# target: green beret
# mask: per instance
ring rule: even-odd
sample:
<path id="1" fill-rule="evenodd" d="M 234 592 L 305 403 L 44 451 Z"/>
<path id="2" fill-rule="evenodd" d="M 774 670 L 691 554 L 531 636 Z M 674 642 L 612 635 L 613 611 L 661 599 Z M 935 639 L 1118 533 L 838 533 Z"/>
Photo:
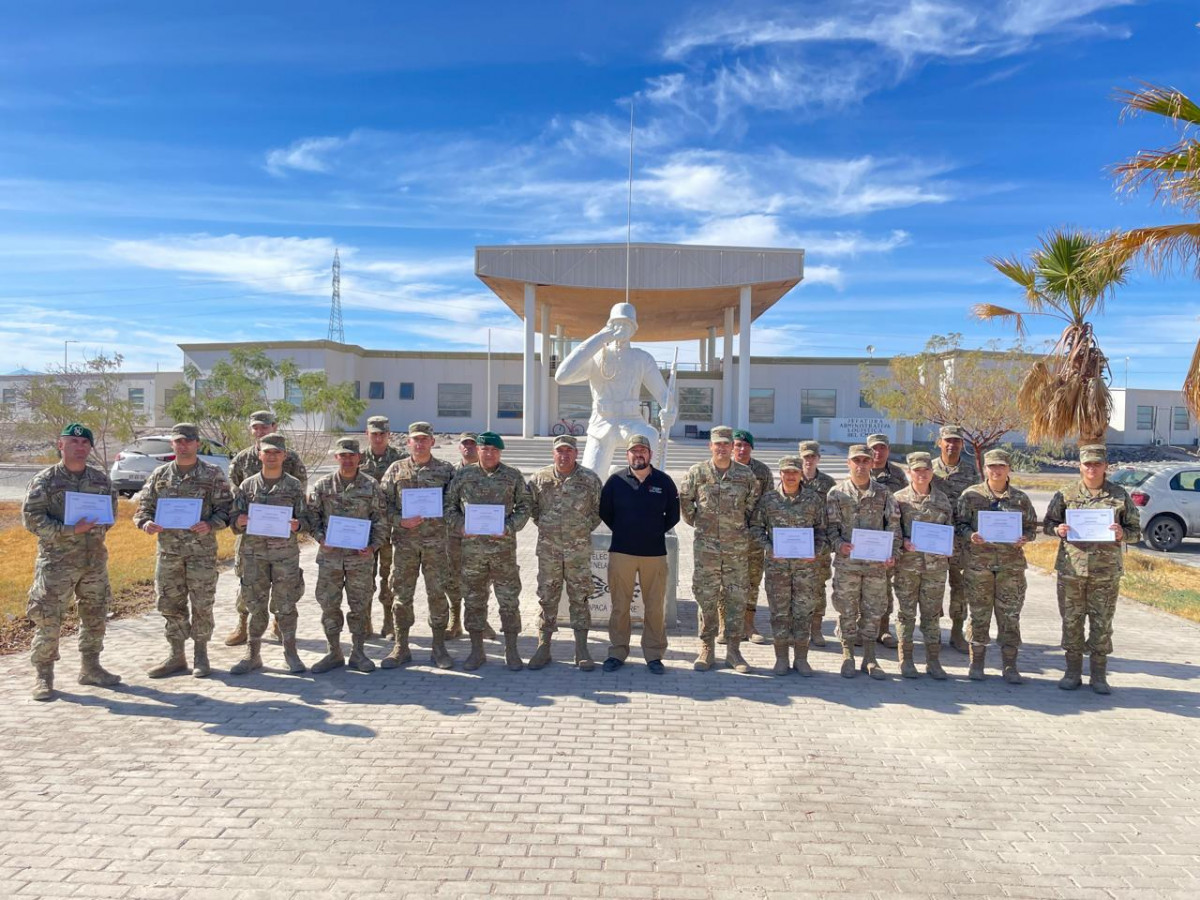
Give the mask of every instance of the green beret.
<path id="1" fill-rule="evenodd" d="M 348 437 L 342 437 L 335 442 L 334 455 L 345 453 L 361 454 L 360 445 L 357 439 Z"/>
<path id="2" fill-rule="evenodd" d="M 485 431 L 479 434 L 477 443 L 481 446 L 490 446 L 502 450 L 505 448 L 504 442 L 501 436 L 495 432 Z"/>
<path id="3" fill-rule="evenodd" d="M 711 429 L 710 436 L 710 443 L 732 442 L 734 438 L 733 429 L 728 426 L 718 426 Z"/>
<path id="4" fill-rule="evenodd" d="M 733 441 L 742 441 L 749 444 L 752 448 L 755 446 L 755 442 L 753 434 L 745 430 L 739 429 L 733 431 L 732 435 Z"/>
<path id="5" fill-rule="evenodd" d="M 277 433 L 274 433 L 263 436 L 259 441 L 259 445 L 260 449 L 273 449 L 282 451 L 286 450 L 286 443 L 283 435 Z"/>
<path id="6" fill-rule="evenodd" d="M 69 423 L 61 431 L 60 436 L 65 437 L 79 437 L 86 438 L 94 447 L 94 438 L 92 430 L 80 423 Z"/>

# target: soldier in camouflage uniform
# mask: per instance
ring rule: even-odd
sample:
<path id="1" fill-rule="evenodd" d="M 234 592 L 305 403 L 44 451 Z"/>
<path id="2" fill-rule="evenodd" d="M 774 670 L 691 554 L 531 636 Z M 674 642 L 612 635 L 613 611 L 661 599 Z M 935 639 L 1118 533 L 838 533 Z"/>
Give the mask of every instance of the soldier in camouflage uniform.
<path id="1" fill-rule="evenodd" d="M 679 493 L 681 517 L 695 528 L 693 591 L 700 613 L 700 651 L 694 664 L 696 671 L 706 671 L 716 663 L 714 643 L 718 628 L 718 608 L 725 610 L 727 644 L 726 664 L 742 674 L 751 670 L 740 652 L 747 593 L 747 559 L 750 540 L 749 521 L 760 495 L 759 484 L 750 469 L 732 459 L 733 429 L 727 426 L 712 428 L 710 440 L 710 460 L 693 465 L 683 480 Z"/>
<path id="2" fill-rule="evenodd" d="M 461 561 L 462 535 L 448 528 L 447 547 L 450 564 L 448 569 L 447 588 L 451 619 L 446 640 L 455 640 L 464 637 L 462 613 L 465 594 L 461 570 Z M 455 473 L 466 467 L 478 464 L 478 434 L 465 432 L 459 436 L 458 449 L 461 458 L 455 465 Z M 486 621 L 483 630 L 485 640 L 497 640 L 497 634 Z"/>
<path id="3" fill-rule="evenodd" d="M 868 437 L 866 444 L 872 455 L 871 478 L 889 490 L 893 495 L 908 485 L 908 480 L 902 468 L 894 462 L 889 461 L 890 445 L 887 436 L 882 434 L 873 434 Z M 894 609 L 893 570 L 889 570 L 886 574 L 888 585 L 886 611 L 879 624 L 877 642 L 889 648 L 897 648 L 897 641 L 890 631 L 890 615 Z"/>
<path id="4" fill-rule="evenodd" d="M 493 431 L 479 434 L 479 464 L 461 469 L 451 482 L 446 505 L 447 527 L 462 535 L 462 576 L 464 581 L 466 626 L 471 638 L 471 652 L 463 667 L 473 671 L 485 662 L 483 645 L 489 586 L 494 586 L 505 640 L 506 666 L 515 672 L 523 667 L 517 643 L 521 626 L 520 605 L 520 574 L 516 558 L 516 533 L 527 524 L 530 513 L 529 491 L 519 470 L 501 463 L 504 440 Z M 503 535 L 465 533 L 467 504 L 500 505 L 504 507 Z"/>
<path id="5" fill-rule="evenodd" d="M 150 678 L 159 678 L 188 670 L 184 643 L 191 637 L 194 651 L 192 674 L 199 679 L 212 673 L 206 649 L 213 632 L 213 607 L 218 576 L 216 532 L 229 525 L 233 494 L 222 469 L 198 458 L 200 436 L 198 427 L 190 423 L 177 423 L 170 434 L 175 460 L 159 467 L 152 473 L 137 496 L 137 508 L 133 517 L 133 525 L 148 534 L 157 535 L 157 553 L 155 577 L 157 608 L 166 621 L 166 636 L 171 650 L 164 661 L 147 672 Z M 165 529 L 155 522 L 158 500 L 174 498 L 200 499 L 199 520 L 188 529 Z"/>
<path id="6" fill-rule="evenodd" d="M 35 670 L 32 699 L 42 701 L 53 699 L 54 664 L 59 658 L 59 642 L 62 622 L 73 597 L 77 599 L 80 624 L 78 645 L 81 655 L 79 684 L 109 687 L 119 683 L 120 677 L 104 670 L 99 661 L 106 626 L 107 602 L 110 594 L 105 537 L 109 526 L 92 520 L 81 519 L 72 525 L 65 524 L 66 493 L 72 492 L 110 496 L 114 522 L 118 500 L 107 475 L 100 469 L 86 464 L 94 444 L 91 430 L 75 422 L 64 427 L 57 444 L 62 461 L 39 472 L 29 483 L 22 507 L 22 525 L 39 539 L 33 579 L 26 614 L 35 628 L 30 657 Z"/>
<path id="7" fill-rule="evenodd" d="M 759 587 L 763 580 L 764 564 L 764 553 L 758 542 L 751 540 L 748 555 L 747 604 L 743 626 L 743 638 L 757 644 L 767 643 L 767 639 L 756 630 L 755 619 Z M 733 432 L 733 460 L 749 467 L 759 484 L 761 497 L 774 491 L 774 478 L 769 466 L 753 457 L 754 435 L 746 430 L 738 429 Z M 724 645 L 724 621 L 721 617 L 717 642 Z"/>
<path id="8" fill-rule="evenodd" d="M 1027 495 L 1009 484 L 1010 458 L 1004 450 L 989 450 L 984 457 L 987 480 L 962 491 L 956 510 L 956 527 L 964 547 L 964 591 L 969 604 L 970 621 L 967 636 L 970 643 L 970 665 L 968 676 L 971 680 L 983 680 L 986 654 L 993 610 L 997 621 L 997 642 L 1001 645 L 1004 681 L 1011 684 L 1022 684 L 1022 678 L 1017 668 L 1017 657 L 1021 642 L 1020 615 L 1026 592 L 1026 561 L 1023 546 L 1036 538 L 1038 523 L 1037 515 Z M 988 543 L 978 532 L 980 511 L 1020 512 L 1022 519 L 1022 536 L 1014 543 Z"/>
<path id="9" fill-rule="evenodd" d="M 299 560 L 297 532 L 312 532 L 303 484 L 283 470 L 287 446 L 282 435 L 269 433 L 258 441 L 261 471 L 249 477 L 235 488 L 231 524 L 234 531 L 243 535 L 240 580 L 248 614 L 248 641 L 244 657 L 231 668 L 231 674 L 244 674 L 262 667 L 260 650 L 270 611 L 279 624 L 287 667 L 293 674 L 306 671 L 296 650 L 297 603 L 304 593 L 304 582 Z M 289 507 L 292 513 L 290 536 L 282 538 L 247 534 L 249 511 L 252 504 Z"/>
<path id="10" fill-rule="evenodd" d="M 442 491 L 444 507 L 448 488 L 455 475 L 454 466 L 431 455 L 435 440 L 432 426 L 426 422 L 415 422 L 409 425 L 408 437 L 409 456 L 390 467 L 381 484 L 392 526 L 393 556 L 392 584 L 395 643 L 391 652 L 382 662 L 383 668 L 396 668 L 412 661 L 408 635 L 415 620 L 413 604 L 418 575 L 423 574 L 427 597 L 428 619 L 432 631 L 431 660 L 438 668 L 453 668 L 453 660 L 446 650 L 445 641 L 449 616 L 446 592 L 450 562 L 447 553 L 447 514 L 440 517 L 403 516 L 403 491 L 410 489 L 437 489 Z"/>
<path id="11" fill-rule="evenodd" d="M 750 535 L 765 554 L 766 584 L 776 660 L 773 670 L 774 675 L 786 675 L 789 671 L 789 649 L 794 643 L 794 669 L 804 677 L 812 676 L 813 671 L 807 660 L 818 562 L 821 557 L 828 558 L 825 500 L 817 490 L 805 490 L 802 481 L 803 462 L 799 456 L 783 456 L 779 462 L 780 487 L 763 494 L 756 505 L 750 524 Z M 773 552 L 773 535 L 776 528 L 809 528 L 813 530 L 814 558 L 779 558 Z"/>
<path id="12" fill-rule="evenodd" d="M 313 536 L 320 545 L 317 555 L 318 577 L 315 594 L 322 611 L 321 621 L 328 647 L 327 655 L 312 666 L 313 674 L 320 674 L 346 664 L 340 640 L 343 621 L 348 622 L 352 643 L 349 667 L 360 672 L 369 673 L 376 668 L 365 652 L 364 643 L 368 635 L 369 611 L 374 590 L 374 567 L 379 548 L 389 540 L 389 521 L 383 494 L 378 484 L 360 468 L 361 455 L 359 442 L 352 438 L 339 438 L 333 451 L 339 471 L 324 476 L 315 483 L 308 497 L 308 517 Z M 332 546 L 326 541 L 331 516 L 371 521 L 366 548 L 360 549 Z M 348 612 L 344 618 L 341 606 L 344 591 Z"/>
<path id="13" fill-rule="evenodd" d="M 575 640 L 575 663 L 581 670 L 591 671 L 594 667 L 587 644 L 591 620 L 589 601 L 592 591 L 591 556 L 592 551 L 591 534 L 600 522 L 599 505 L 602 485 L 597 474 L 577 463 L 578 450 L 575 436 L 563 435 L 555 438 L 553 445 L 554 463 L 537 471 L 528 481 L 532 519 L 539 529 L 537 542 L 539 615 L 539 644 L 529 663 L 529 669 L 540 669 L 551 661 L 550 638 L 556 629 L 559 605 L 565 584 L 568 597 L 570 618 Z"/>
<path id="14" fill-rule="evenodd" d="M 842 677 L 853 678 L 856 674 L 853 650 L 858 636 L 863 648 L 862 670 L 877 680 L 886 677 L 876 658 L 875 647 L 878 626 L 887 606 L 888 585 L 886 572 L 892 568 L 899 549 L 900 523 L 899 507 L 890 491 L 871 477 L 871 453 L 865 445 L 850 445 L 848 452 L 849 477 L 830 490 L 826 498 L 827 532 L 834 554 L 833 605 L 839 616 L 839 627 L 843 653 Z M 892 557 L 884 562 L 850 559 L 853 550 L 852 537 L 854 528 L 890 531 L 895 537 Z"/>
<path id="15" fill-rule="evenodd" d="M 1127 492 L 1120 486 L 1107 479 L 1107 452 L 1103 445 L 1086 445 L 1080 448 L 1080 480 L 1056 493 L 1050 501 L 1045 520 L 1044 533 L 1061 538 L 1055 566 L 1058 576 L 1058 598 L 1062 620 L 1062 646 L 1066 653 L 1066 672 L 1058 687 L 1066 690 L 1077 689 L 1081 685 L 1084 648 L 1090 651 L 1090 686 L 1099 694 L 1111 694 L 1107 679 L 1107 658 L 1112 650 L 1112 626 L 1123 568 L 1121 542 L 1132 543 L 1141 539 L 1140 517 Z M 1068 541 L 1067 509 L 1111 509 L 1114 521 L 1110 529 L 1115 534 L 1112 542 Z M 1086 618 L 1089 624 L 1089 632 L 1085 641 L 1084 626 Z"/>
<path id="16" fill-rule="evenodd" d="M 947 495 L 955 506 L 963 491 L 980 482 L 974 461 L 962 462 L 961 457 L 964 444 L 962 426 L 949 424 L 941 426 L 938 443 L 940 454 L 933 464 L 935 484 Z M 961 541 L 956 539 L 954 556 L 949 560 L 949 612 L 951 623 L 950 645 L 956 650 L 964 654 L 969 651 L 964 632 L 964 624 L 967 613 L 967 604 L 964 593 L 963 570 L 964 549 Z"/>
<path id="17" fill-rule="evenodd" d="M 827 586 L 832 574 L 831 549 L 827 540 L 824 549 L 818 549 L 813 584 L 813 598 L 810 634 L 810 645 L 825 648 L 826 642 L 822 632 L 822 625 L 827 607 Z M 817 492 L 823 504 L 836 482 L 832 476 L 820 471 L 820 445 L 817 440 L 801 441 L 798 446 L 802 467 L 801 479 L 804 490 Z"/>
<path id="18" fill-rule="evenodd" d="M 926 657 L 926 672 L 937 681 L 947 678 L 940 664 L 940 618 L 947 577 L 949 557 L 918 551 L 911 541 L 914 521 L 954 527 L 954 511 L 952 502 L 933 482 L 932 460 L 929 453 L 915 451 L 906 457 L 912 484 L 895 494 L 901 517 L 902 549 L 894 570 L 894 586 L 899 608 L 899 656 L 902 677 L 918 678 L 913 653 L 914 628 L 918 609 Z"/>
<path id="19" fill-rule="evenodd" d="M 249 416 L 249 427 L 255 442 L 234 456 L 230 462 L 229 479 L 231 488 L 235 490 L 249 477 L 258 473 L 263 468 L 259 455 L 261 438 L 277 431 L 277 417 L 269 410 L 259 410 Z M 239 585 L 236 607 L 239 618 L 237 626 L 225 639 L 226 646 L 240 646 L 247 642 L 247 610 L 242 591 Z M 303 491 L 307 485 L 307 474 L 305 466 L 297 453 L 288 449 L 283 464 L 283 471 L 299 480 Z M 241 534 L 235 540 L 235 570 L 240 576 L 242 569 Z M 273 630 L 278 637 L 279 624 L 275 621 Z"/>
<path id="20" fill-rule="evenodd" d="M 379 483 L 390 466 L 408 455 L 407 451 L 390 445 L 390 420 L 385 416 L 380 415 L 367 418 L 367 445 L 361 457 L 360 471 Z M 382 622 L 380 634 L 383 638 L 394 634 L 393 613 L 393 598 L 390 582 L 392 562 L 392 544 L 390 538 L 377 551 L 374 558 L 373 580 L 377 576 L 379 601 L 382 609 Z M 367 635 L 374 633 L 369 604 L 366 614 Z"/>

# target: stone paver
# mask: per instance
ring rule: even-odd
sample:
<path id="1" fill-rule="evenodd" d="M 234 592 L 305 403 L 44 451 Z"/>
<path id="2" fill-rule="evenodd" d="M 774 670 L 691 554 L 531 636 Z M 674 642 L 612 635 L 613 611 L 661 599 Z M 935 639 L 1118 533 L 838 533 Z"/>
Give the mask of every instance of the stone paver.
<path id="1" fill-rule="evenodd" d="M 476 674 L 427 667 L 428 626 L 418 628 L 415 668 L 369 674 L 285 675 L 278 644 L 264 646 L 268 670 L 245 678 L 148 680 L 143 672 L 165 649 L 158 615 L 112 624 L 105 661 L 127 680 L 117 691 L 77 687 L 74 646 L 58 667 L 63 698 L 47 705 L 29 702 L 26 657 L 0 659 L 0 883 L 5 897 L 159 898 L 458 897 L 738 898 L 960 896 L 1055 898 L 1195 897 L 1199 891 L 1200 628 L 1124 601 L 1118 614 L 1111 698 L 1056 690 L 1062 664 L 1052 580 L 1033 573 L 1025 618 L 1024 687 L 965 681 L 965 657 L 945 650 L 951 682 L 901 681 L 892 652 L 884 651 L 890 682 L 840 679 L 836 650 L 814 651 L 817 678 L 693 674 L 695 607 L 684 599 L 662 678 L 633 663 L 615 674 L 581 673 L 559 662 L 540 672 L 507 673 L 491 643 L 489 663 Z M 306 552 L 309 592 L 301 606 L 301 652 L 310 665 L 322 653 L 311 548 Z M 526 657 L 534 647 L 533 529 L 522 534 Z M 233 582 L 227 573 L 219 585 L 218 632 L 231 624 Z M 690 536 L 684 528 L 681 597 L 690 597 Z M 772 662 L 771 648 L 750 646 L 746 656 L 764 672 Z M 214 664 L 224 672 L 240 654 L 215 647 Z M 555 654 L 569 656 L 569 635 L 560 632 Z"/>

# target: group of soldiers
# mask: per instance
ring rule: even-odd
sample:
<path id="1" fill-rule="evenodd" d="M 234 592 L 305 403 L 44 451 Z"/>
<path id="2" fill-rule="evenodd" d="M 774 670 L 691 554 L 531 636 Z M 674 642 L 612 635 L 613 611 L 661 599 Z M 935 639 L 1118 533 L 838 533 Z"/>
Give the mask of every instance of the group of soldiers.
<path id="1" fill-rule="evenodd" d="M 516 536 L 531 518 L 537 527 L 538 645 L 527 665 L 534 670 L 548 665 L 564 587 L 579 669 L 595 668 L 589 653 L 592 533 L 601 521 L 602 479 L 580 464 L 574 437 L 555 438 L 552 463 L 526 479 L 501 459 L 505 441 L 496 433 L 461 434 L 457 465 L 433 456 L 436 437 L 429 422 L 411 423 L 404 451 L 390 445 L 390 422 L 380 415 L 368 419 L 366 449 L 353 437 L 338 438 L 332 453 L 338 468 L 307 488 L 307 473 L 267 410 L 249 417 L 254 443 L 231 460 L 230 476 L 199 458 L 200 430 L 189 422 L 175 425 L 170 438 L 176 459 L 155 469 L 136 498 L 135 526 L 157 538 L 156 595 L 169 652 L 147 675 L 208 675 L 217 571 L 216 531 L 229 526 L 237 535 L 238 623 L 225 642 L 246 647 L 231 673 L 239 676 L 262 667 L 261 646 L 272 617 L 288 671 L 305 672 L 296 647 L 297 605 L 305 590 L 297 535 L 308 534 L 318 543 L 316 589 L 328 652 L 310 668 L 318 674 L 343 666 L 367 673 L 375 668 L 364 647 L 373 630 L 371 609 L 378 581 L 383 635 L 394 639 L 382 668 L 408 665 L 417 578 L 424 577 L 431 634 L 430 662 L 441 669 L 455 666 L 445 643 L 466 633 L 472 646 L 462 668 L 473 671 L 486 663 L 488 594 L 496 593 L 507 668 L 524 668 L 516 641 L 522 628 Z M 693 593 L 700 612 L 698 671 L 716 666 L 715 643 L 726 644 L 726 664 L 738 672 L 751 671 L 740 651 L 742 641 L 766 642 L 753 626 L 759 586 L 764 577 L 776 658 L 774 674 L 812 676 L 808 647 L 826 645 L 822 629 L 830 574 L 846 678 L 856 676 L 855 647 L 862 646 L 861 672 L 884 679 L 875 644 L 897 647 L 903 677 L 918 677 L 913 647 L 919 616 L 928 675 L 945 679 L 939 659 L 943 597 L 950 581 L 951 646 L 970 655 L 969 678 L 982 680 L 992 617 L 996 617 L 1005 681 L 1016 685 L 1026 561 L 1022 546 L 1035 538 L 1039 523 L 1028 497 L 1009 483 L 1009 457 L 998 449 L 986 453 L 984 482 L 962 458 L 963 430 L 942 426 L 937 454 L 909 453 L 908 473 L 889 459 L 889 440 L 880 434 L 848 449 L 849 477 L 839 483 L 820 470 L 820 445 L 808 440 L 778 462 L 779 486 L 768 466 L 753 458 L 754 435 L 722 425 L 711 430 L 709 459 L 691 467 L 678 489 L 679 514 L 694 530 Z M 112 686 L 121 680 L 100 665 L 109 595 L 104 523 L 95 517 L 66 523 L 68 493 L 109 495 L 116 515 L 116 497 L 105 473 L 87 463 L 94 439 L 86 426 L 66 426 L 58 442 L 61 460 L 32 479 L 23 508 L 24 524 L 39 540 L 28 614 L 33 624 L 34 700 L 51 700 L 62 620 L 73 596 L 79 607 L 80 684 Z M 1092 689 L 1107 694 L 1106 665 L 1121 569 L 1121 543 L 1140 539 L 1137 510 L 1123 489 L 1107 479 L 1104 447 L 1081 447 L 1080 480 L 1053 497 L 1042 528 L 1060 539 L 1057 567 L 1067 671 L 1059 687 L 1080 687 L 1084 650 L 1090 651 Z M 1066 509 L 1111 507 L 1115 541 L 1068 542 Z M 988 543 L 980 534 L 978 513 L 987 510 L 1020 512 L 1023 533 L 1014 543 Z M 911 541 L 914 521 L 953 526 L 953 555 L 922 552 Z M 854 529 L 890 532 L 893 552 L 884 562 L 854 558 Z M 198 520 L 189 527 L 165 528 L 157 522 L 160 500 L 199 500 Z M 812 556 L 776 557 L 774 531 L 812 528 Z M 281 507 L 282 536 L 251 527 L 252 514 L 261 506 Z M 442 515 L 405 508 L 410 489 L 440 492 Z M 348 519 L 370 531 L 361 549 L 333 540 Z M 647 440 L 635 435 L 627 451 L 632 464 L 651 457 Z M 604 662 L 609 672 L 623 663 L 629 636 L 619 657 Z M 352 641 L 348 660 L 340 639 L 346 624 Z M 652 672 L 662 674 L 661 660 L 647 658 Z M 899 641 L 888 623 L 896 612 Z"/>

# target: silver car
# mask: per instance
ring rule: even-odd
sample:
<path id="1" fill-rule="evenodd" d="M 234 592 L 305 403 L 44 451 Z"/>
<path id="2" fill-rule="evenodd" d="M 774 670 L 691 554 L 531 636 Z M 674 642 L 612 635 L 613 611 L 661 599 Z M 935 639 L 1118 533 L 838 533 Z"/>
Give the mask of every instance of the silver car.
<path id="1" fill-rule="evenodd" d="M 170 434 L 144 436 L 138 439 L 118 453 L 110 469 L 110 479 L 115 489 L 122 494 L 131 494 L 141 489 L 147 477 L 159 466 L 175 459 Z M 200 459 L 220 467 L 228 477 L 230 462 L 230 452 L 219 442 L 202 438 L 200 444 Z"/>
<path id="2" fill-rule="evenodd" d="M 1111 480 L 1125 488 L 1139 511 L 1144 544 L 1152 549 L 1167 552 L 1177 549 L 1186 537 L 1200 537 L 1200 460 L 1194 463 L 1159 463 L 1137 464 L 1116 468 L 1110 475 Z"/>

